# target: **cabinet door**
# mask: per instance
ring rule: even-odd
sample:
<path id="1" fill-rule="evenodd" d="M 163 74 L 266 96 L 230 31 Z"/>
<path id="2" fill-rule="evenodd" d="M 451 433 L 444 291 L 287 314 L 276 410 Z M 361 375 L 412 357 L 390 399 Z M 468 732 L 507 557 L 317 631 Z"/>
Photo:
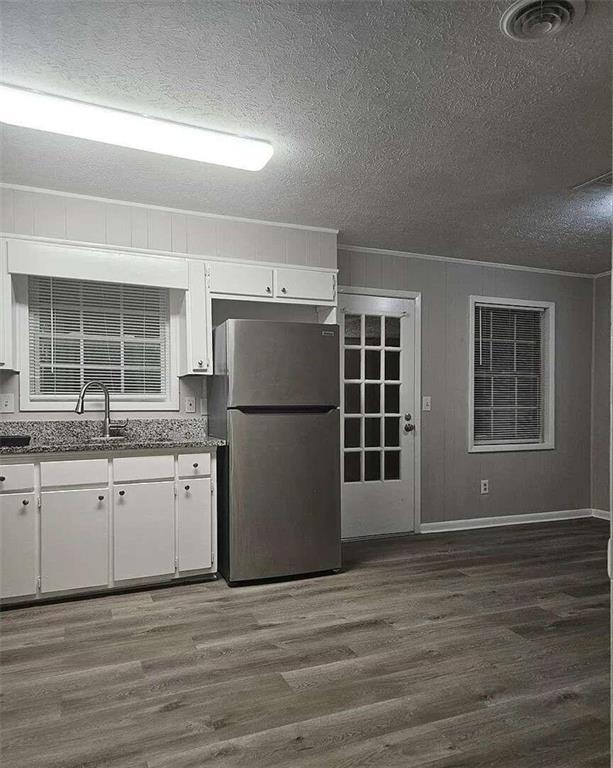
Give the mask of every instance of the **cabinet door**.
<path id="1" fill-rule="evenodd" d="M 288 269 L 276 269 L 276 299 L 287 299 L 332 302 L 335 298 L 335 287 L 336 277 L 334 273 L 310 270 Z"/>
<path id="2" fill-rule="evenodd" d="M 211 278 L 211 293 L 251 296 L 262 296 L 272 298 L 273 272 L 271 268 L 219 262 L 211 262 L 209 266 Z"/>
<path id="3" fill-rule="evenodd" d="M 180 571 L 184 571 L 209 568 L 212 562 L 211 543 L 211 485 L 210 478 L 204 479 L 191 479 L 178 482 L 178 563 Z"/>
<path id="4" fill-rule="evenodd" d="M 174 573 L 175 526 L 174 505 L 174 483 L 170 481 L 114 486 L 114 577 L 115 581 Z"/>
<path id="5" fill-rule="evenodd" d="M 46 592 L 107 585 L 109 580 L 108 567 L 108 488 L 42 492 L 41 521 L 41 590 Z"/>
<path id="6" fill-rule="evenodd" d="M 6 241 L 2 240 L 0 242 L 0 370 L 15 370 L 13 364 L 13 302 L 11 275 L 8 273 L 6 249 Z"/>
<path id="7" fill-rule="evenodd" d="M 34 594 L 36 590 L 36 554 L 35 535 L 36 529 L 36 509 L 34 493 L 26 494 L 7 494 L 0 496 L 0 597 L 5 598 Z"/>
<path id="8" fill-rule="evenodd" d="M 203 261 L 189 260 L 188 264 L 189 280 L 189 288 L 186 294 L 186 349 L 185 374 L 196 373 L 211 373 L 212 364 L 212 333 L 210 323 L 210 300 L 207 289 L 206 280 L 206 265 Z"/>

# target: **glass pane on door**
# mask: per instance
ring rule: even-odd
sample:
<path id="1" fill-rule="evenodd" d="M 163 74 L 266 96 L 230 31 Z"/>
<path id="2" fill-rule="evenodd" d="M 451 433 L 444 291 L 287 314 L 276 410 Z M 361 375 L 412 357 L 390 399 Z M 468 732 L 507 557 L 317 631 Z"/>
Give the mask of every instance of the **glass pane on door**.
<path id="1" fill-rule="evenodd" d="M 354 314 L 344 315 L 344 415 L 344 482 L 381 482 L 401 480 L 401 416 L 400 412 L 401 392 L 402 348 L 401 319 L 398 315 Z"/>

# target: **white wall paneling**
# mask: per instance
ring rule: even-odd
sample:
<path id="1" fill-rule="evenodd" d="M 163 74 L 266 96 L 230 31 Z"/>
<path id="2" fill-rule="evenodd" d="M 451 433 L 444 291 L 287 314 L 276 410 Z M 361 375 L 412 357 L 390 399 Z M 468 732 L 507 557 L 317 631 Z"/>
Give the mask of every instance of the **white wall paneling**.
<path id="1" fill-rule="evenodd" d="M 27 235 L 109 246 L 115 245 L 232 260 L 249 260 L 332 269 L 336 267 L 337 231 L 330 229 L 260 221 L 152 206 L 10 185 L 2 185 L 2 231 L 7 234 Z"/>

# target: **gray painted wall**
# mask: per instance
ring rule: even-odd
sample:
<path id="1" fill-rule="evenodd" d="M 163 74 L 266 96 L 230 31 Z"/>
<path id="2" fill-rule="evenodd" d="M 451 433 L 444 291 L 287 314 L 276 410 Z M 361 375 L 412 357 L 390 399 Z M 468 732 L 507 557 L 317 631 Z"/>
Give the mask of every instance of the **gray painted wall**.
<path id="1" fill-rule="evenodd" d="M 611 312 L 611 276 L 604 276 L 594 281 L 593 378 L 592 403 L 592 472 L 591 485 L 592 501 L 591 506 L 595 509 L 610 510 L 609 493 L 609 456 L 611 435 L 610 422 L 610 371 L 611 355 L 610 348 Z"/>
<path id="2" fill-rule="evenodd" d="M 361 287 L 422 291 L 422 394 L 432 396 L 432 412 L 422 414 L 422 522 L 428 522 L 549 511 L 590 508 L 590 415 L 591 393 L 592 301 L 593 280 L 589 279 L 387 255 L 367 254 L 339 250 L 339 285 Z M 470 294 L 552 301 L 556 302 L 556 449 L 551 451 L 469 454 L 467 450 L 468 389 L 468 306 Z M 480 496 L 479 479 L 489 479 L 490 495 Z"/>

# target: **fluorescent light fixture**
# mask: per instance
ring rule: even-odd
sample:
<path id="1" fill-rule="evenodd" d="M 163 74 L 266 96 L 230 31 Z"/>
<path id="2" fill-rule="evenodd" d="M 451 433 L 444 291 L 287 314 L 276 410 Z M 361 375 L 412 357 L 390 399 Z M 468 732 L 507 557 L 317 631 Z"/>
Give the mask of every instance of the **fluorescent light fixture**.
<path id="1" fill-rule="evenodd" d="M 105 107 L 19 88 L 5 84 L 0 84 L 0 122 L 23 127 L 55 133 L 166 155 L 254 171 L 262 169 L 273 154 L 273 146 L 265 141 L 233 135 Z"/>

